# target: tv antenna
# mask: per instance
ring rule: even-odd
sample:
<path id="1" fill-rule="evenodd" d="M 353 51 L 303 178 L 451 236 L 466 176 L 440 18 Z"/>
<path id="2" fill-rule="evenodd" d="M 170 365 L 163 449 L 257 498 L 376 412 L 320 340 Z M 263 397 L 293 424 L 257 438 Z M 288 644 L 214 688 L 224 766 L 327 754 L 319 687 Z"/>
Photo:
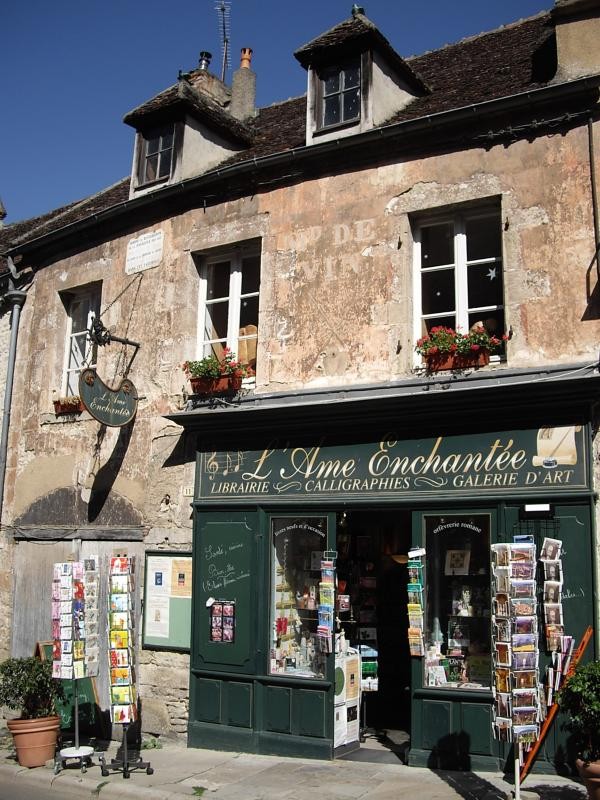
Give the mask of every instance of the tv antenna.
<path id="1" fill-rule="evenodd" d="M 215 6 L 219 19 L 219 26 L 221 38 L 222 56 L 221 79 L 224 83 L 227 67 L 231 67 L 230 58 L 230 12 L 231 4 L 230 0 L 219 0 Z"/>

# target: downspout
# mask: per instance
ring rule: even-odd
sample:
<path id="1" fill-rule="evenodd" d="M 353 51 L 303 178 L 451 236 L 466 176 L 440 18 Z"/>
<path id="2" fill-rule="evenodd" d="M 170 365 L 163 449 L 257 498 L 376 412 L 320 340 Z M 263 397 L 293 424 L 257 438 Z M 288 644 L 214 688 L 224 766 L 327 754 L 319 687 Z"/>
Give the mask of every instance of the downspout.
<path id="1" fill-rule="evenodd" d="M 588 139 L 591 189 L 595 243 L 594 257 L 596 261 L 596 268 L 598 280 L 600 281 L 600 261 L 599 257 L 600 245 L 600 222 L 598 206 L 597 184 L 595 166 L 594 141 L 593 122 L 592 117 L 588 117 Z"/>
<path id="2" fill-rule="evenodd" d="M 8 436 L 11 412 L 12 396 L 16 356 L 18 332 L 20 319 L 20 314 L 26 299 L 27 293 L 14 288 L 14 280 L 16 276 L 16 271 L 12 259 L 8 256 L 8 263 L 11 274 L 9 278 L 9 290 L 4 296 L 4 300 L 11 305 L 11 319 L 10 324 L 11 328 L 3 411 L 2 424 L 2 429 L 0 437 L 0 527 L 2 519 L 5 479 L 7 462 Z"/>
<path id="3" fill-rule="evenodd" d="M 600 220 L 599 216 L 595 162 L 593 120 L 589 116 L 588 121 L 588 139 L 590 170 L 590 176 L 595 243 L 594 258 L 596 262 L 597 279 L 600 284 L 600 264 L 599 260 L 600 246 Z M 593 545 L 592 551 L 593 563 L 594 588 L 596 595 L 600 584 L 600 563 L 597 538 L 598 532 L 598 527 L 595 514 L 592 521 Z M 594 624 L 596 632 L 600 630 L 600 603 L 594 601 L 595 615 Z M 599 636 L 594 636 L 595 648 L 594 659 L 600 659 L 600 645 Z M 594 448 L 590 447 L 590 451 L 592 454 Z M 592 420 L 594 427 L 596 421 Z"/>

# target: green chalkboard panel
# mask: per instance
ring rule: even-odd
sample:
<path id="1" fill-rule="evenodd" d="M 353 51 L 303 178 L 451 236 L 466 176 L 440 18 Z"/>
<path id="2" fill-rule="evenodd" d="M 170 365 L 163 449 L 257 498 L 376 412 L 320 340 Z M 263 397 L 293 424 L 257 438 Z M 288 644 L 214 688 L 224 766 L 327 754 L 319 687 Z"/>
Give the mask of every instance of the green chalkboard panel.
<path id="1" fill-rule="evenodd" d="M 256 603 L 253 598 L 256 575 L 255 541 L 256 537 L 257 513 L 253 511 L 212 512 L 202 511 L 197 517 L 194 545 L 194 606 L 192 664 L 200 669 L 217 668 L 240 672 L 252 672 L 254 668 L 256 631 Z M 223 639 L 217 642 L 213 633 L 214 604 L 223 608 L 228 607 L 232 610 L 233 622 L 233 636 L 226 640 L 223 626 Z"/>
<path id="2" fill-rule="evenodd" d="M 146 551 L 145 567 L 142 646 L 147 649 L 158 649 L 188 652 L 190 647 L 192 595 L 192 556 L 190 552 L 176 551 Z"/>
<path id="3" fill-rule="evenodd" d="M 77 681 L 71 680 L 61 680 L 65 694 L 65 700 L 58 704 L 57 712 L 61 719 L 61 731 L 72 731 L 74 727 L 74 696 L 75 684 L 77 684 L 79 708 L 78 707 L 79 729 L 82 732 L 100 734 L 102 727 L 102 723 L 98 701 L 95 679 L 90 676 Z M 37 642 L 35 654 L 43 660 L 51 660 L 53 642 Z"/>

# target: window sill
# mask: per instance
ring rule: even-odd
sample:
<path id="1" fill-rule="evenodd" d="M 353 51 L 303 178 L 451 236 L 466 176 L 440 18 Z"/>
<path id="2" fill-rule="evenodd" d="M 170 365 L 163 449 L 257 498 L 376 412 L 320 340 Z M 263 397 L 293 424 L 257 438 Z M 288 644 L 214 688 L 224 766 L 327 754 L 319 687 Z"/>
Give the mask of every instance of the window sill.
<path id="1" fill-rule="evenodd" d="M 348 129 L 360 126 L 361 119 L 358 117 L 355 119 L 327 126 L 315 127 L 313 134 L 313 138 L 328 134 L 335 131 Z"/>
<path id="2" fill-rule="evenodd" d="M 145 191 L 145 190 L 163 185 L 167 185 L 169 183 L 171 176 L 169 175 L 149 182 L 143 183 L 136 183 L 133 190 L 134 192 L 141 191 Z"/>

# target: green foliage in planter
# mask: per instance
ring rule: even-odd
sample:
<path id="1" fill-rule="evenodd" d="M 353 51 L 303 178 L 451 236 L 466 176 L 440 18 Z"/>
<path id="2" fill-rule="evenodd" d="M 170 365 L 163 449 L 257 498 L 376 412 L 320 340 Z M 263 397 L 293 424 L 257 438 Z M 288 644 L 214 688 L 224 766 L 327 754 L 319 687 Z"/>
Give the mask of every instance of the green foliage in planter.
<path id="1" fill-rule="evenodd" d="M 557 698 L 560 710 L 571 718 L 564 724 L 565 729 L 571 731 L 574 735 L 577 752 L 584 761 L 588 762 L 600 759 L 600 662 L 595 661 L 578 665 L 559 693 Z"/>
<path id="2" fill-rule="evenodd" d="M 64 698 L 64 693 L 61 681 L 52 677 L 52 661 L 42 661 L 34 656 L 27 658 L 10 658 L 0 664 L 0 706 L 5 706 L 14 711 L 21 711 L 21 719 L 34 719 L 49 716 L 56 713 L 56 701 Z"/>

